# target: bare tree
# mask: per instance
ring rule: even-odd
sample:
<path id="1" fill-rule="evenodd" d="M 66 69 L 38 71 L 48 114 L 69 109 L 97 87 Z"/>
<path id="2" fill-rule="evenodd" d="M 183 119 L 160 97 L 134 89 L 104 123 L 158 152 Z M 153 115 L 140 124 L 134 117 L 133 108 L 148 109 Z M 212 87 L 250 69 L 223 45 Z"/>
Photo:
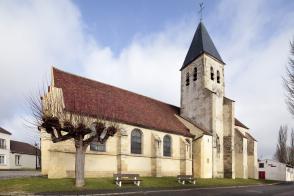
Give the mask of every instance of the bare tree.
<path id="1" fill-rule="evenodd" d="M 282 163 L 287 163 L 287 156 L 288 158 L 287 151 L 287 130 L 288 130 L 287 126 L 280 126 L 278 137 L 278 143 L 276 147 L 275 159 Z"/>
<path id="2" fill-rule="evenodd" d="M 289 110 L 293 117 L 294 117 L 294 37 L 292 42 L 290 42 L 290 55 L 288 64 L 287 69 L 287 76 L 285 77 L 283 77 L 284 86 L 286 90 L 286 102 Z"/>
<path id="3" fill-rule="evenodd" d="M 292 128 L 291 132 L 290 145 L 288 149 L 288 155 L 289 153 L 288 157 L 289 165 L 290 163 L 293 167 L 294 165 L 294 131 Z"/>
<path id="4" fill-rule="evenodd" d="M 60 102 L 56 99 L 46 99 L 45 101 L 43 97 L 39 98 L 34 98 L 30 97 L 29 100 L 29 104 L 35 121 L 34 123 L 40 131 L 44 130 L 51 135 L 52 142 L 55 143 L 73 139 L 76 151 L 75 158 L 75 177 L 76 181 L 75 184 L 78 188 L 84 186 L 85 182 L 84 177 L 85 155 L 86 150 L 90 143 L 94 141 L 104 143 L 108 138 L 116 133 L 118 129 L 118 124 L 110 119 L 105 119 L 101 114 L 94 118 L 81 113 L 77 113 L 68 111 L 65 111 L 59 106 Z"/>

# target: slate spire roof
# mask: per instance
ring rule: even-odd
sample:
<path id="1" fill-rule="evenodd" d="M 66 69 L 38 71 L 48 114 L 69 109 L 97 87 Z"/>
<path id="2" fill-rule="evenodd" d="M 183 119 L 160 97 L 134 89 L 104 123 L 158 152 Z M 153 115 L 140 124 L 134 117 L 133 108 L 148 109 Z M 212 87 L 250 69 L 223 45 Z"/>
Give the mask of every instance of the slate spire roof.
<path id="1" fill-rule="evenodd" d="M 214 44 L 205 27 L 203 23 L 201 22 L 200 22 L 197 28 L 195 33 L 191 44 L 183 64 L 181 70 L 183 69 L 187 66 L 198 57 L 204 53 L 205 53 L 213 57 L 219 61 L 224 64 L 224 63 Z"/>

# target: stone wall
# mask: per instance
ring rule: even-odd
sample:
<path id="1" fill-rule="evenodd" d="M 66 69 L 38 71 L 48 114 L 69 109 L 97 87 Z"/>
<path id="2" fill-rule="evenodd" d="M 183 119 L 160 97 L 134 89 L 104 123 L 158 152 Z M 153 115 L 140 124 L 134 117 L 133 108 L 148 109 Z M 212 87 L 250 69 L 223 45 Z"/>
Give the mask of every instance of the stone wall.
<path id="1" fill-rule="evenodd" d="M 203 178 L 201 170 L 202 166 L 202 159 L 204 159 L 203 155 L 202 154 L 202 137 L 204 136 L 201 136 L 194 140 L 193 141 L 192 149 L 193 153 L 193 173 L 194 177 L 199 178 Z"/>
<path id="2" fill-rule="evenodd" d="M 243 131 L 239 126 L 235 131 L 235 145 L 234 143 L 235 151 L 235 166 L 236 178 L 248 178 L 248 168 L 247 149 L 247 139 L 243 133 L 244 129 Z"/>
<path id="3" fill-rule="evenodd" d="M 204 68 L 204 88 L 205 88 L 213 92 L 217 92 L 222 96 L 224 96 L 225 92 L 224 70 L 224 65 L 217 61 L 215 59 L 208 55 L 204 54 L 203 63 L 205 65 Z M 211 70 L 212 67 L 214 71 L 214 80 L 211 80 L 211 74 L 210 76 Z M 220 83 L 217 83 L 217 71 L 221 72 L 220 73 Z"/>
<path id="4" fill-rule="evenodd" d="M 224 98 L 224 110 L 223 114 L 224 134 L 224 177 L 229 178 L 235 178 L 235 165 L 234 146 L 234 139 L 235 135 L 234 128 L 234 101 Z"/>
<path id="5" fill-rule="evenodd" d="M 236 161 L 235 162 L 235 171 L 236 178 L 243 178 L 244 165 L 243 162 L 243 136 L 238 132 L 236 132 L 235 135 L 234 143 L 235 153 L 235 157 Z"/>
<path id="6" fill-rule="evenodd" d="M 199 125 L 202 128 L 206 130 L 212 130 L 212 117 L 211 119 L 212 114 L 211 93 L 204 89 L 204 80 L 205 74 L 203 61 L 204 55 L 202 55 L 183 70 L 181 72 L 181 116 L 190 120 L 194 123 Z M 193 73 L 195 66 L 197 69 L 197 80 L 193 82 Z M 186 76 L 188 72 L 190 76 L 190 84 L 186 87 Z"/>
<path id="7" fill-rule="evenodd" d="M 227 178 L 233 178 L 234 174 L 233 173 L 234 168 L 233 170 L 232 157 L 233 159 L 232 152 L 232 136 L 224 136 L 224 177 Z"/>
<path id="8" fill-rule="evenodd" d="M 181 116 L 190 120 L 194 123 L 198 125 L 203 129 L 208 131 L 213 135 L 212 142 L 212 166 L 213 176 L 222 178 L 224 176 L 223 153 L 223 133 L 224 129 L 223 118 L 223 107 L 224 85 L 224 72 L 223 65 L 206 54 L 203 54 L 191 63 L 191 64 L 181 71 Z M 194 68 L 197 68 L 197 80 L 193 82 L 193 76 Z M 214 80 L 211 80 L 211 66 L 214 70 Z M 217 71 L 220 71 L 220 83 L 217 83 Z M 186 85 L 187 73 L 190 75 L 189 86 Z"/>
<path id="9" fill-rule="evenodd" d="M 151 174 L 152 176 L 161 177 L 161 164 L 162 146 L 162 141 L 160 137 L 156 135 L 153 134 L 152 142 L 151 149 L 152 147 L 151 154 L 152 157 L 151 162 Z"/>
<path id="10" fill-rule="evenodd" d="M 253 156 L 254 154 L 254 143 L 255 141 L 249 138 L 248 137 L 248 141 L 247 150 L 248 156 Z"/>
<path id="11" fill-rule="evenodd" d="M 108 139 L 106 143 L 106 152 L 94 152 L 87 149 L 85 163 L 85 173 L 86 177 L 93 177 L 112 176 L 113 173 L 137 173 L 143 176 L 175 176 L 181 174 L 192 174 L 192 163 L 191 146 L 187 148 L 186 140 L 192 143 L 191 138 L 184 137 L 180 135 L 166 133 L 124 124 L 120 124 L 121 131 L 115 134 L 115 136 Z M 75 152 L 74 143 L 70 140 L 53 144 L 48 138 L 48 134 L 43 132 L 42 137 L 42 174 L 48 174 L 48 178 L 57 178 L 74 177 Z M 135 128 L 139 128 L 143 134 L 142 154 L 132 154 L 130 151 L 130 139 L 131 131 Z M 162 141 L 166 134 L 170 135 L 172 139 L 172 157 L 164 157 L 162 154 L 162 143 L 159 144 L 158 149 L 155 148 L 155 139 Z"/>
<path id="12" fill-rule="evenodd" d="M 224 144 L 223 137 L 223 97 L 216 94 L 212 94 L 213 99 L 212 104 L 213 111 L 212 114 L 212 119 L 213 145 L 213 177 L 216 178 L 223 178 L 224 176 L 223 149 L 223 142 Z"/>
<path id="13" fill-rule="evenodd" d="M 193 141 L 193 171 L 194 177 L 199 178 L 212 178 L 212 136 L 208 135 L 203 135 Z"/>
<path id="14" fill-rule="evenodd" d="M 257 151 L 257 142 L 249 138 L 248 139 L 248 154 L 247 158 L 248 164 L 248 178 L 258 179 L 258 168 Z"/>

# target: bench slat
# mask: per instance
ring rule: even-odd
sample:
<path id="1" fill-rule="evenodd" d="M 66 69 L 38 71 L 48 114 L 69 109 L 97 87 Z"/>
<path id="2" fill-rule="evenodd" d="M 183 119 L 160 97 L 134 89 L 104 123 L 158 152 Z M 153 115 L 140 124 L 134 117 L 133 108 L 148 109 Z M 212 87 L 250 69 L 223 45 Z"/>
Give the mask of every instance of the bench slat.
<path id="1" fill-rule="evenodd" d="M 179 183 L 185 184 L 186 181 L 191 183 L 195 184 L 196 182 L 195 178 L 191 175 L 178 175 L 177 178 Z"/>
<path id="2" fill-rule="evenodd" d="M 140 182 L 143 181 L 139 179 L 139 174 L 113 174 L 114 180 L 116 184 L 120 187 L 121 187 L 122 183 L 125 182 L 133 182 L 135 185 L 140 186 Z"/>

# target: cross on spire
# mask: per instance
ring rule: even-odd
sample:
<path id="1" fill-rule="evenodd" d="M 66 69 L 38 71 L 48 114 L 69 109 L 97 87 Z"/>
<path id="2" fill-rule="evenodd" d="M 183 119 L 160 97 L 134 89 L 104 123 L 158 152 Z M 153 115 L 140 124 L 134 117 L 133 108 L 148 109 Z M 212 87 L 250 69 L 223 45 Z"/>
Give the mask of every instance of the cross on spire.
<path id="1" fill-rule="evenodd" d="M 202 2 L 199 4 L 200 8 L 199 12 L 200 16 L 200 23 L 202 21 L 203 17 L 203 8 L 204 10 L 203 2 Z"/>

